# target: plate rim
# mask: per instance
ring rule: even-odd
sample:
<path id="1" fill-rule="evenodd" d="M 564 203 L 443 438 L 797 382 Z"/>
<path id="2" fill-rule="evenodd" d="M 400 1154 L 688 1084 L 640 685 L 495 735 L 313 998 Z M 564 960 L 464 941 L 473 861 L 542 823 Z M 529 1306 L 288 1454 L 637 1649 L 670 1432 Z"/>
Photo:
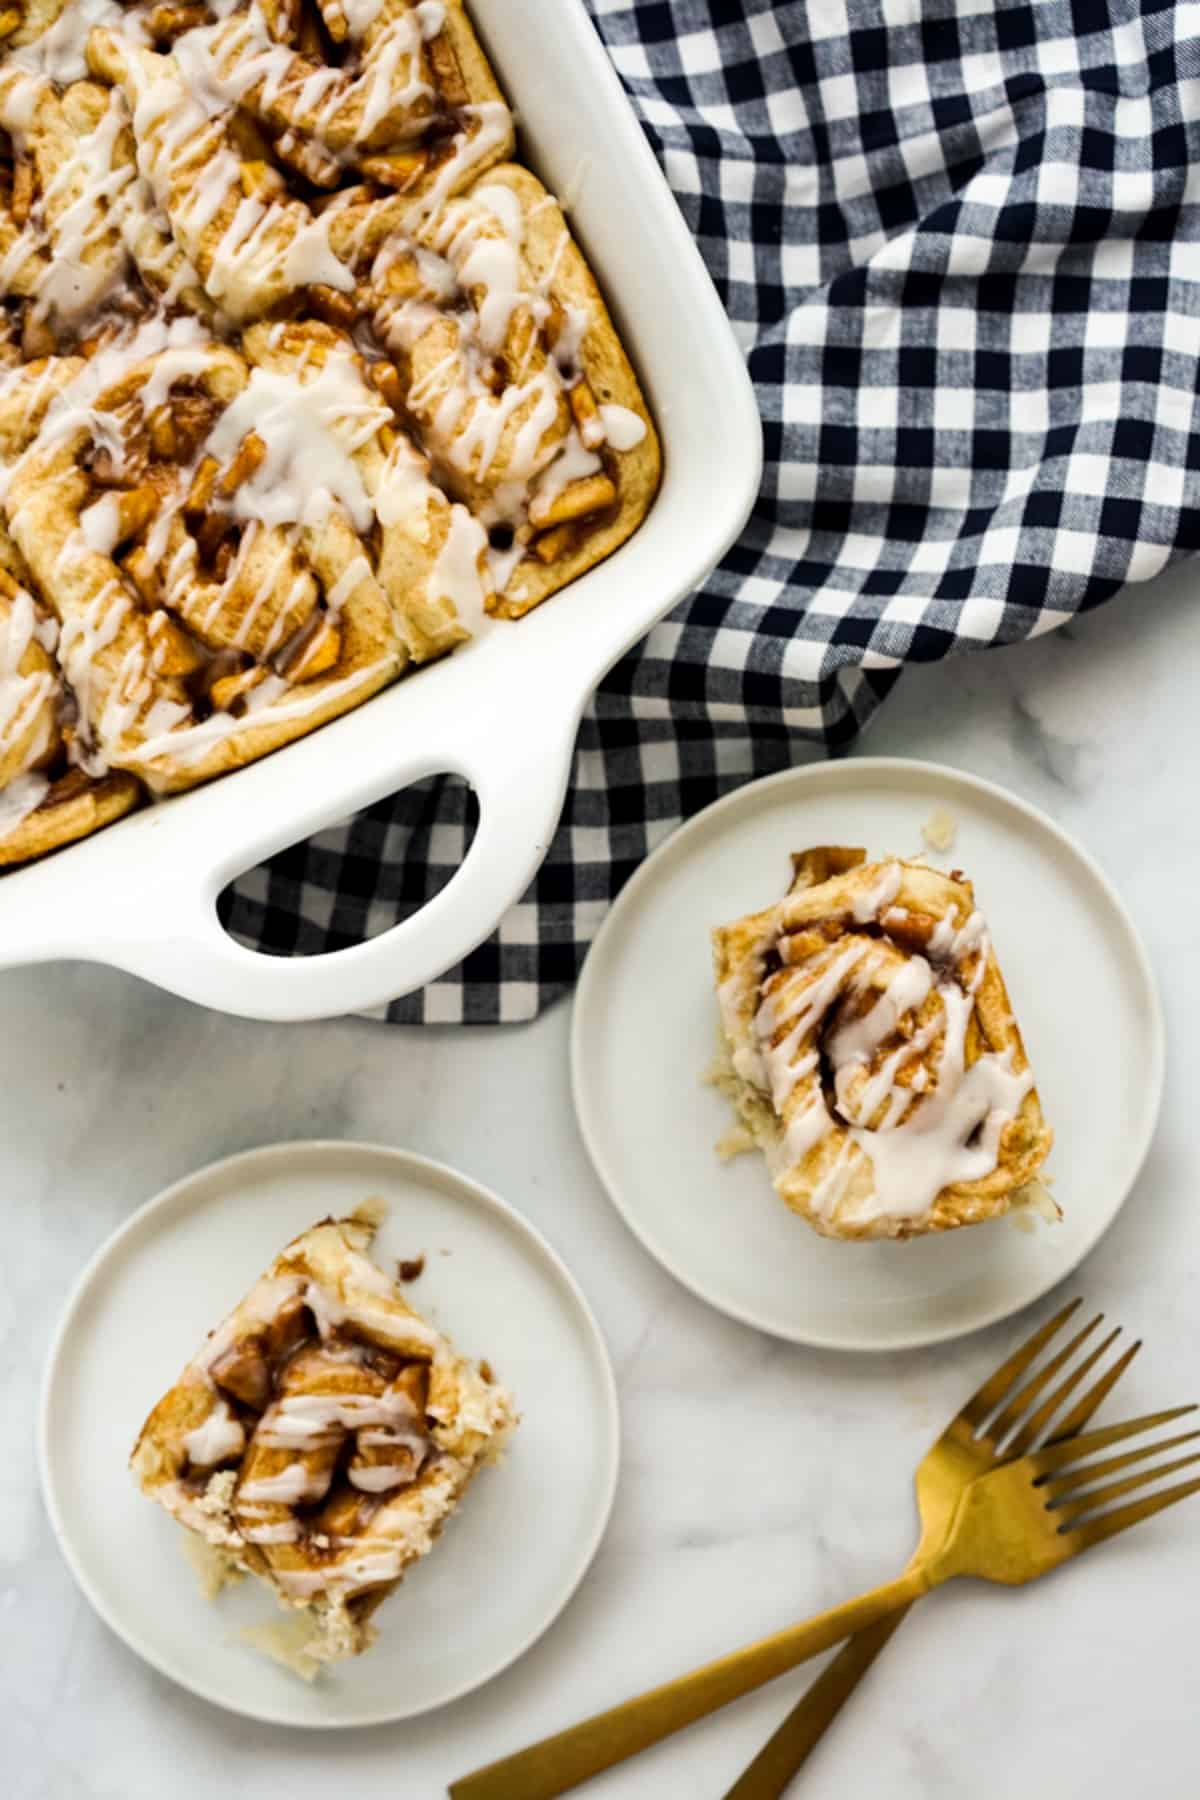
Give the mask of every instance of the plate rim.
<path id="1" fill-rule="evenodd" d="M 671 1277 L 715 1310 L 771 1337 L 815 1349 L 852 1354 L 886 1354 L 954 1341 L 1002 1322 L 1033 1305 L 1074 1272 L 1099 1243 L 1125 1205 L 1141 1173 L 1157 1133 L 1165 1087 L 1166 1032 L 1161 996 L 1154 969 L 1134 917 L 1102 867 L 1082 844 L 1040 808 L 988 778 L 926 759 L 874 755 L 823 760 L 794 766 L 745 782 L 677 826 L 634 872 L 607 913 L 587 953 L 574 996 L 569 1043 L 570 1084 L 577 1125 L 594 1172 L 613 1207 L 637 1241 Z M 1064 1267 L 1037 1279 L 1023 1299 L 986 1309 L 969 1323 L 889 1336 L 886 1340 L 825 1334 L 764 1319 L 752 1310 L 715 1293 L 703 1279 L 684 1274 L 621 1195 L 620 1184 L 605 1162 L 602 1127 L 589 1109 L 584 1072 L 588 1026 L 606 944 L 616 934 L 624 910 L 653 879 L 658 862 L 722 814 L 753 805 L 771 789 L 824 781 L 838 785 L 856 776 L 868 782 L 880 776 L 928 778 L 959 785 L 1018 812 L 1052 838 L 1096 885 L 1124 934 L 1147 1006 L 1150 1052 L 1145 1088 L 1147 1103 L 1139 1142 L 1125 1185 L 1105 1217 Z"/>
<path id="2" fill-rule="evenodd" d="M 42 1499 L 59 1551 L 78 1586 L 106 1627 L 159 1674 L 209 1704 L 236 1715 L 296 1730 L 350 1730 L 396 1723 L 433 1712 L 488 1684 L 526 1654 L 564 1613 L 590 1570 L 610 1524 L 620 1475 L 621 1429 L 619 1396 L 609 1347 L 591 1306 L 571 1270 L 535 1224 L 494 1191 L 438 1159 L 377 1141 L 321 1138 L 286 1140 L 231 1153 L 181 1176 L 135 1209 L 94 1251 L 72 1285 L 52 1335 L 42 1373 L 37 1416 L 36 1457 Z M 398 1165 L 402 1174 L 432 1176 L 466 1191 L 471 1200 L 505 1220 L 539 1255 L 563 1284 L 580 1322 L 600 1389 L 600 1442 L 606 1468 L 593 1524 L 579 1551 L 577 1564 L 540 1623 L 483 1670 L 431 1701 L 372 1712 L 352 1718 L 327 1717 L 298 1718 L 267 1705 L 241 1702 L 173 1668 L 139 1632 L 126 1626 L 101 1597 L 76 1552 L 62 1514 L 52 1473 L 51 1426 L 63 1356 L 79 1311 L 98 1276 L 154 1213 L 186 1206 L 187 1191 L 204 1180 L 276 1162 L 364 1151 Z"/>

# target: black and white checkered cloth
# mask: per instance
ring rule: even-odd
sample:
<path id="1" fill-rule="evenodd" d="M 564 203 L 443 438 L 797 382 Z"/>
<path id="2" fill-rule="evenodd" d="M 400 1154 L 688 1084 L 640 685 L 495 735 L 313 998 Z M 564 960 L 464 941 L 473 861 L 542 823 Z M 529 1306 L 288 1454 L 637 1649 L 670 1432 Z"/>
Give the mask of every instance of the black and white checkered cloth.
<path id="1" fill-rule="evenodd" d="M 701 249 L 749 360 L 767 430 L 765 483 L 747 531 L 709 581 L 611 671 L 585 716 L 563 820 L 538 878 L 492 939 L 428 990 L 393 1004 L 392 1020 L 489 1022 L 526 1019 L 570 984 L 608 904 L 640 861 L 679 821 L 742 781 L 786 766 L 799 746 L 848 744 L 907 663 L 1043 633 L 1200 544 L 1200 6 L 1160 0 L 590 0 L 597 24 Z M 245 940 L 281 954 L 336 949 L 396 921 L 448 880 L 464 854 L 471 800 L 447 778 L 407 792 L 248 873 L 225 900 L 228 923 Z"/>

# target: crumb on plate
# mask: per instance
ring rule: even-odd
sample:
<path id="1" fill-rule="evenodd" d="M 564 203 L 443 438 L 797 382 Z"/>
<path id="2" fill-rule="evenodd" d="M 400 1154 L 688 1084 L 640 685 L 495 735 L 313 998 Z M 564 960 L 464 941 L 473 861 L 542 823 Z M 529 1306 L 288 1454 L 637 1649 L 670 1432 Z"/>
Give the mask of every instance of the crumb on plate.
<path id="1" fill-rule="evenodd" d="M 936 852 L 946 852 L 952 848 L 957 834 L 957 820 L 946 808 L 938 807 L 921 828 L 921 835 L 927 845 Z"/>

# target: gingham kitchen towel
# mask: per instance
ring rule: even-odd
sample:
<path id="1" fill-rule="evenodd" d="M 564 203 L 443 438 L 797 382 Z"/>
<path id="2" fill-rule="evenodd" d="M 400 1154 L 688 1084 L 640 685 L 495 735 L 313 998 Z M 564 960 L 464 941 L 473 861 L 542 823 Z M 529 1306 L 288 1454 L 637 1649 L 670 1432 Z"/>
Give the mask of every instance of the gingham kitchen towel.
<path id="1" fill-rule="evenodd" d="M 800 750 L 847 745 L 907 663 L 1043 633 L 1200 543 L 1200 4 L 1185 0 L 590 0 L 595 20 L 697 240 L 748 357 L 766 428 L 764 487 L 746 532 L 709 581 L 611 671 L 586 714 L 561 824 L 538 879 L 491 940 L 435 985 L 390 1007 L 393 1021 L 486 1022 L 526 1020 L 570 984 L 607 906 L 638 863 L 681 820 L 740 782 L 787 765 Z M 408 792 L 248 873 L 225 900 L 229 925 L 247 941 L 280 954 L 335 949 L 395 922 L 447 881 L 464 855 L 471 806 L 460 785 L 442 779 Z"/>

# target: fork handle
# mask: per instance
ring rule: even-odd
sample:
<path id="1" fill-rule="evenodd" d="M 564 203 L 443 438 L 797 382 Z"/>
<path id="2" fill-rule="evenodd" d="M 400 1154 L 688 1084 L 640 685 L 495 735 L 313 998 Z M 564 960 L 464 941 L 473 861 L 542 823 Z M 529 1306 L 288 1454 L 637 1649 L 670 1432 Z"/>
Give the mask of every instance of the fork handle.
<path id="1" fill-rule="evenodd" d="M 906 1605 L 848 1640 L 836 1657 L 809 1688 L 732 1787 L 728 1789 L 723 1800 L 779 1800 L 837 1714 L 909 1612 Z"/>
<path id="2" fill-rule="evenodd" d="M 669 1735 L 902 1608 L 926 1592 L 931 1583 L 922 1569 L 911 1569 L 892 1582 L 800 1624 L 793 1625 L 451 1783 L 450 1800 L 550 1800 Z"/>

